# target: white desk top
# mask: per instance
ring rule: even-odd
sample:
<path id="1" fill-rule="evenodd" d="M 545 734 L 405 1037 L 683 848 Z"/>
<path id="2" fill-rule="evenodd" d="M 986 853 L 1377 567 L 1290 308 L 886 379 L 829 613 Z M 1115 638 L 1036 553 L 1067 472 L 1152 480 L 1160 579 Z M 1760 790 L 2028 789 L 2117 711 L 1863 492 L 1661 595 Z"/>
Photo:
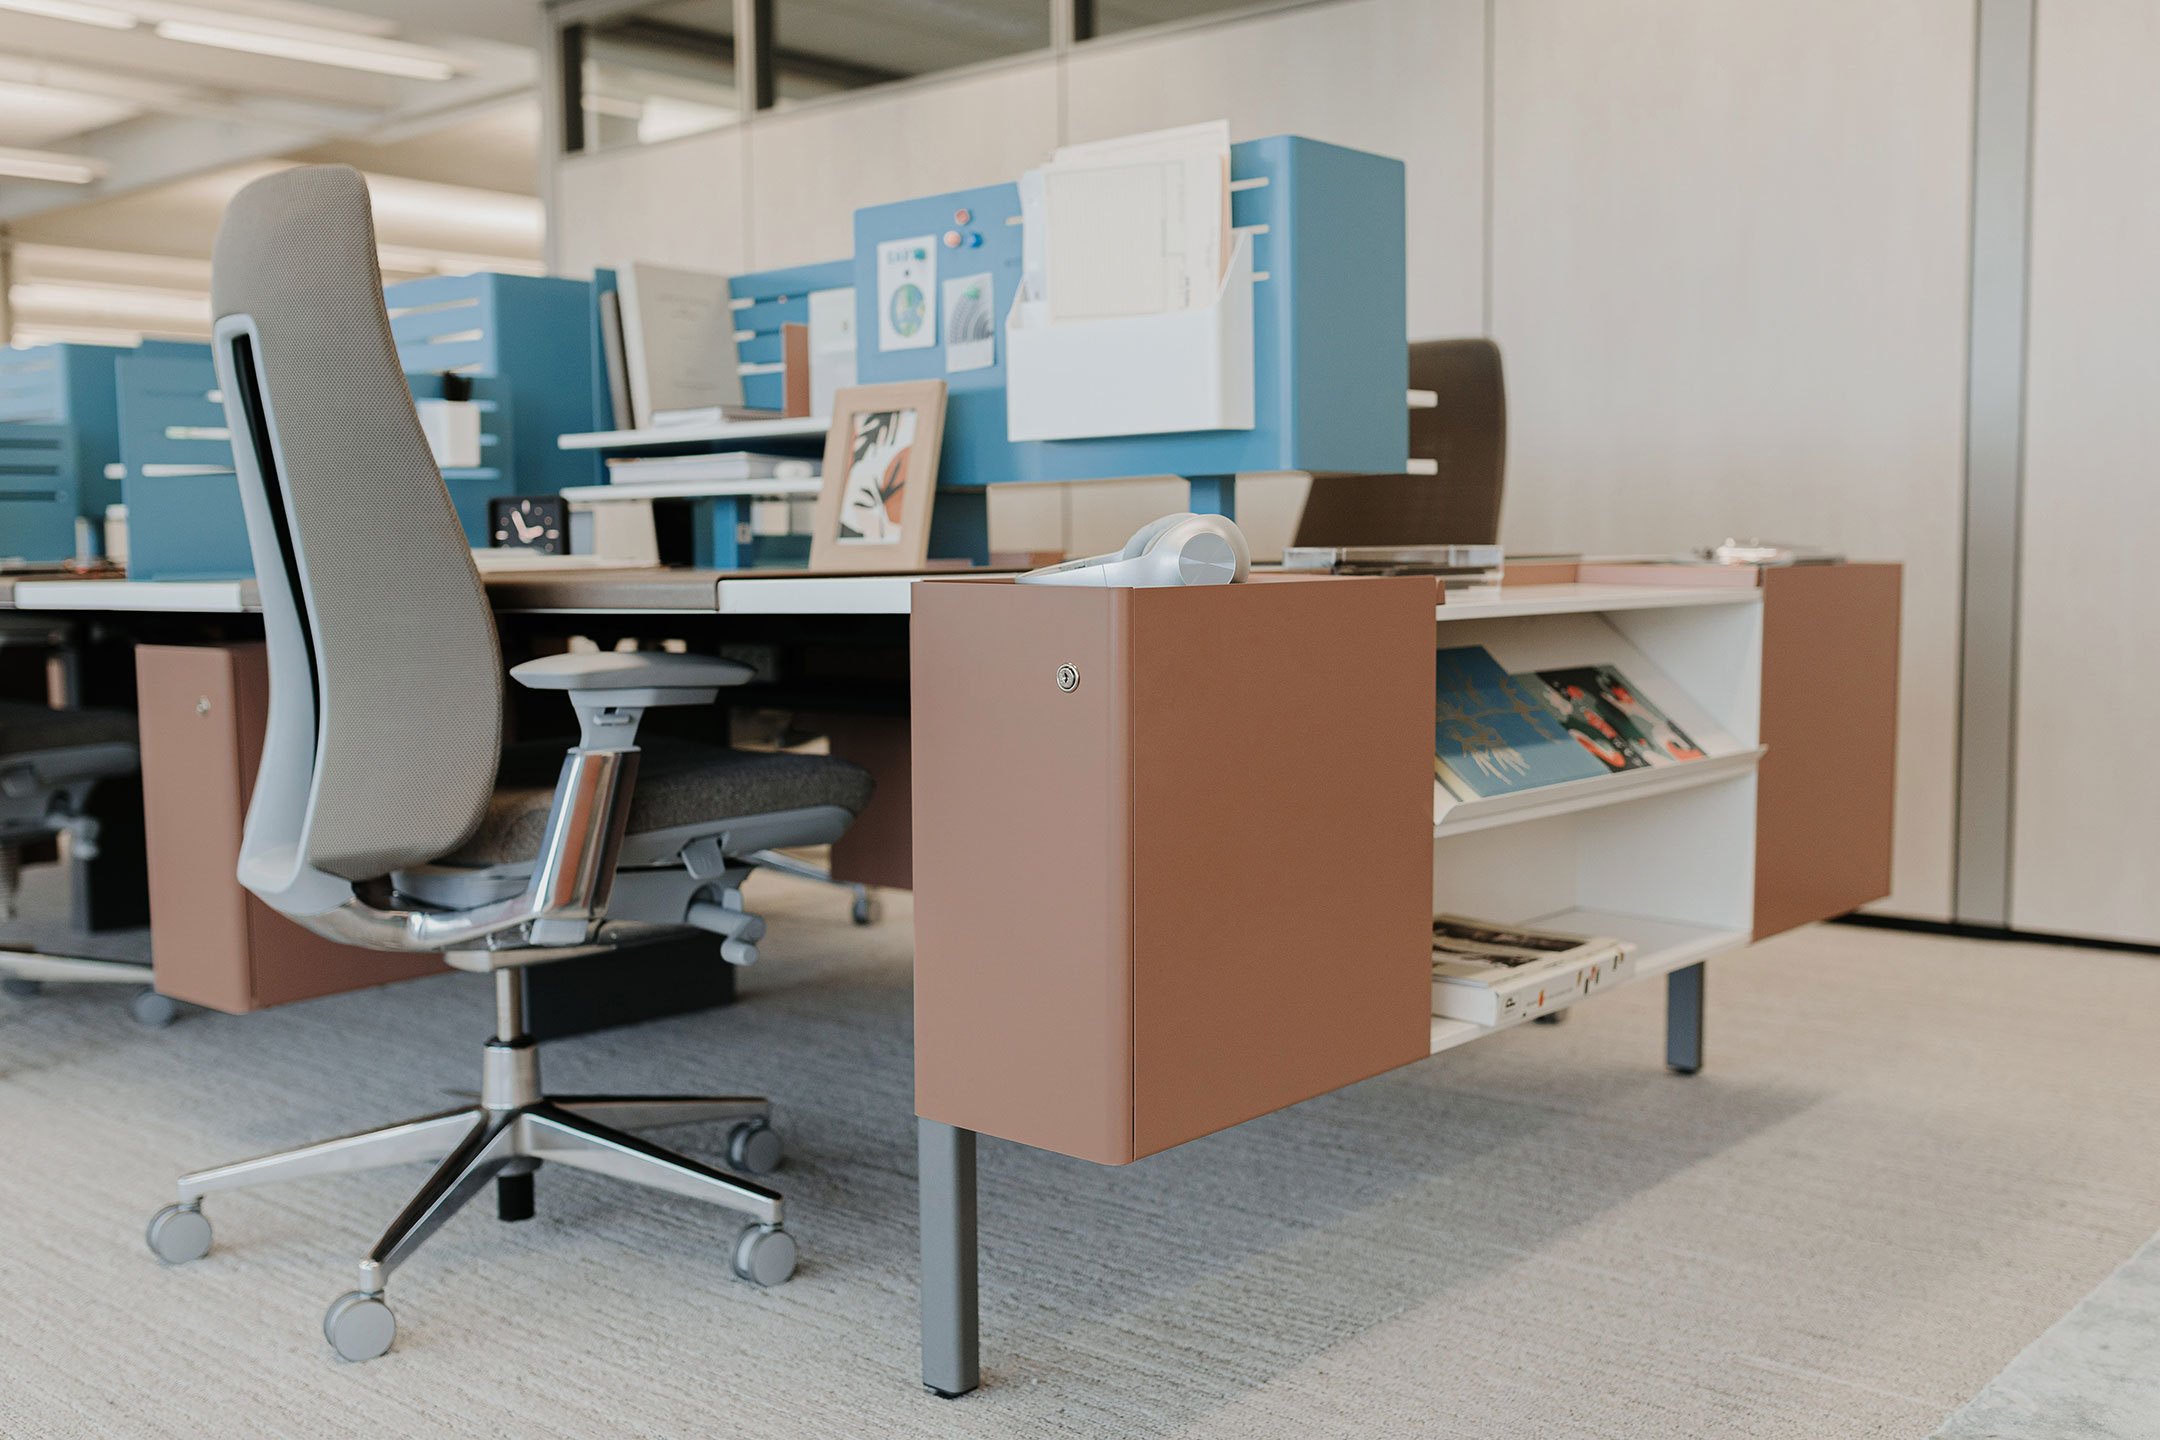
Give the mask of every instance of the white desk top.
<path id="1" fill-rule="evenodd" d="M 909 615 L 913 585 L 924 579 L 956 578 L 956 571 L 938 575 L 821 576 L 798 573 L 723 576 L 714 581 L 714 613 L 726 615 Z M 1518 616 L 1761 603 L 1762 590 L 1748 586 L 1558 584 L 1522 586 L 1453 598 L 1435 609 L 1438 621 L 1484 620 Z M 252 582 L 208 581 L 42 580 L 23 578 L 12 585 L 12 607 L 25 611 L 239 613 L 259 608 Z M 593 585 L 636 578 L 639 572 L 615 570 L 589 573 Z M 567 570 L 545 577 L 570 587 L 589 577 Z M 575 611 L 576 605 L 555 605 L 548 608 Z"/>

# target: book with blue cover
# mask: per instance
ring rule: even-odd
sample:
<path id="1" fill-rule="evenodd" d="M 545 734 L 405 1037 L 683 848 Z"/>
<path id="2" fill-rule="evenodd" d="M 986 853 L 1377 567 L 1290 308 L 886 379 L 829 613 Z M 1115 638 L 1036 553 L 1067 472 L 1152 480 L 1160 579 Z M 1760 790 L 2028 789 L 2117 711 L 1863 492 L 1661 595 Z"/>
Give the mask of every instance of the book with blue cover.
<path id="1" fill-rule="evenodd" d="M 1580 745 L 1564 725 L 1536 675 L 1510 676 L 1481 645 L 1438 650 L 1436 657 L 1435 776 L 1460 798 L 1487 797 L 1607 774 L 1607 767 Z"/>

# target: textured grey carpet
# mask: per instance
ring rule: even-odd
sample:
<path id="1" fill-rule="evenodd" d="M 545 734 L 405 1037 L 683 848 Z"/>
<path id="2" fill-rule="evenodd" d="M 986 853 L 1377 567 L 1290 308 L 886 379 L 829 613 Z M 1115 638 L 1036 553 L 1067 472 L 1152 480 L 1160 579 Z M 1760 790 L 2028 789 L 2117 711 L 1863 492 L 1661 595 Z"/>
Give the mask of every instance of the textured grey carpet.
<path id="1" fill-rule="evenodd" d="M 1938 1432 L 1935 1440 L 2153 1440 L 2160 1435 L 2160 1237 L 2156 1237 L 2022 1354 Z"/>
<path id="2" fill-rule="evenodd" d="M 869 933 L 848 926 L 841 894 L 760 879 L 775 931 L 736 1008 L 552 1046 L 548 1077 L 560 1089 L 770 1088 L 782 1098 L 793 1158 L 781 1177 L 806 1257 L 793 1284 L 761 1293 L 731 1279 L 724 1248 L 734 1224 L 693 1204 L 543 1171 L 538 1220 L 506 1227 L 484 1208 L 458 1217 L 395 1279 L 399 1348 L 364 1367 L 334 1362 L 317 1326 L 355 1258 L 418 1183 L 414 1170 L 305 1183 L 213 1200 L 219 1248 L 196 1266 L 164 1270 L 144 1252 L 139 1227 L 182 1169 L 429 1110 L 471 1084 L 487 1016 L 486 983 L 457 975 L 240 1018 L 197 1014 L 162 1034 L 137 1030 L 114 993 L 79 988 L 0 1009 L 0 1435 L 561 1436 L 729 1435 L 1803 1437 L 1924 1436 L 2159 1228 L 2160 961 L 2119 954 L 1983 945 L 1835 927 L 1804 932 L 1713 967 L 1708 1070 L 1688 1080 L 1662 1070 L 1660 987 L 1617 991 L 1556 1028 L 1526 1027 L 1117 1172 L 986 1141 L 983 1156 L 985 1390 L 947 1403 L 917 1389 L 906 901 Z M 692 1127 L 673 1142 L 711 1154 L 722 1136 Z"/>

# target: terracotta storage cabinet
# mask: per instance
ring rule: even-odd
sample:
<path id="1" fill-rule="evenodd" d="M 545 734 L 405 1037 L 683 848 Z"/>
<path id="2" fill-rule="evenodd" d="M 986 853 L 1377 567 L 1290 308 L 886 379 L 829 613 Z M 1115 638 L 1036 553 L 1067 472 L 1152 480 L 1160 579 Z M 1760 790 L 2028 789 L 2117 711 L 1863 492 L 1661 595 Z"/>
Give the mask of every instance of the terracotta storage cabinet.
<path id="1" fill-rule="evenodd" d="M 155 986 L 161 993 L 232 1014 L 442 971 L 436 958 L 381 952 L 335 944 L 284 918 L 243 889 L 235 877 L 243 826 L 265 732 L 268 689 L 266 655 L 260 643 L 219 646 L 140 646 L 136 658 Z"/>
<path id="2" fill-rule="evenodd" d="M 1758 776 L 1754 937 L 1759 940 L 1810 922 L 1845 914 L 1889 894 L 1892 874 L 1902 567 L 1888 563 L 1764 568 L 1762 739 L 1768 748 Z"/>
<path id="3" fill-rule="evenodd" d="M 958 580 L 918 584 L 912 623 L 917 1109 L 923 1117 L 1103 1163 L 1125 1163 L 1425 1056 L 1428 1052 L 1434 586 L 1430 578 L 1271 579 L 1225 587 L 1097 590 Z"/>

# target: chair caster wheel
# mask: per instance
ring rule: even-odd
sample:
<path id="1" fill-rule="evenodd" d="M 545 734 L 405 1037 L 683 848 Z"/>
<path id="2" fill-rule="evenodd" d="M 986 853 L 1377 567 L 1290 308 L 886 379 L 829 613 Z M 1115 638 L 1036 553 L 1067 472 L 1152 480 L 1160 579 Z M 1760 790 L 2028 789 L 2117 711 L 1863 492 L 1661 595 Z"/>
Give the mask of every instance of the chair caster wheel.
<path id="1" fill-rule="evenodd" d="M 773 1287 L 786 1282 L 794 1274 L 798 1256 L 797 1246 L 791 1235 L 779 1227 L 754 1224 L 744 1227 L 734 1247 L 733 1263 L 737 1276 L 763 1287 Z"/>
<path id="2" fill-rule="evenodd" d="M 144 1028 L 161 1029 L 170 1026 L 179 1016 L 179 1004 L 174 1000 L 146 987 L 135 994 L 129 1001 L 129 1011 L 135 1022 Z"/>
<path id="3" fill-rule="evenodd" d="M 866 893 L 856 895 L 851 908 L 851 917 L 855 925 L 868 926 L 876 922 L 880 917 L 881 908 L 873 897 Z"/>
<path id="4" fill-rule="evenodd" d="M 145 1236 L 149 1249 L 165 1264 L 176 1265 L 198 1260 L 208 1253 L 212 1244 L 212 1231 L 210 1223 L 197 1205 L 172 1204 L 163 1208 L 153 1215 L 146 1228 Z"/>
<path id="5" fill-rule="evenodd" d="M 730 1132 L 727 1148 L 727 1155 L 731 1166 L 744 1173 L 756 1175 L 770 1174 L 779 1167 L 784 1157 L 783 1137 L 764 1119 L 755 1119 L 738 1124 Z"/>
<path id="6" fill-rule="evenodd" d="M 390 1349 L 396 1333 L 396 1322 L 393 1314 L 380 1295 L 371 1295 L 356 1291 L 346 1293 L 333 1301 L 325 1314 L 323 1328 L 326 1339 L 339 1358 L 351 1362 L 360 1362 L 380 1357 Z"/>
<path id="7" fill-rule="evenodd" d="M 22 999 L 34 998 L 43 992 L 43 981 L 17 976 L 10 976 L 0 981 L 0 991 L 11 997 Z"/>

